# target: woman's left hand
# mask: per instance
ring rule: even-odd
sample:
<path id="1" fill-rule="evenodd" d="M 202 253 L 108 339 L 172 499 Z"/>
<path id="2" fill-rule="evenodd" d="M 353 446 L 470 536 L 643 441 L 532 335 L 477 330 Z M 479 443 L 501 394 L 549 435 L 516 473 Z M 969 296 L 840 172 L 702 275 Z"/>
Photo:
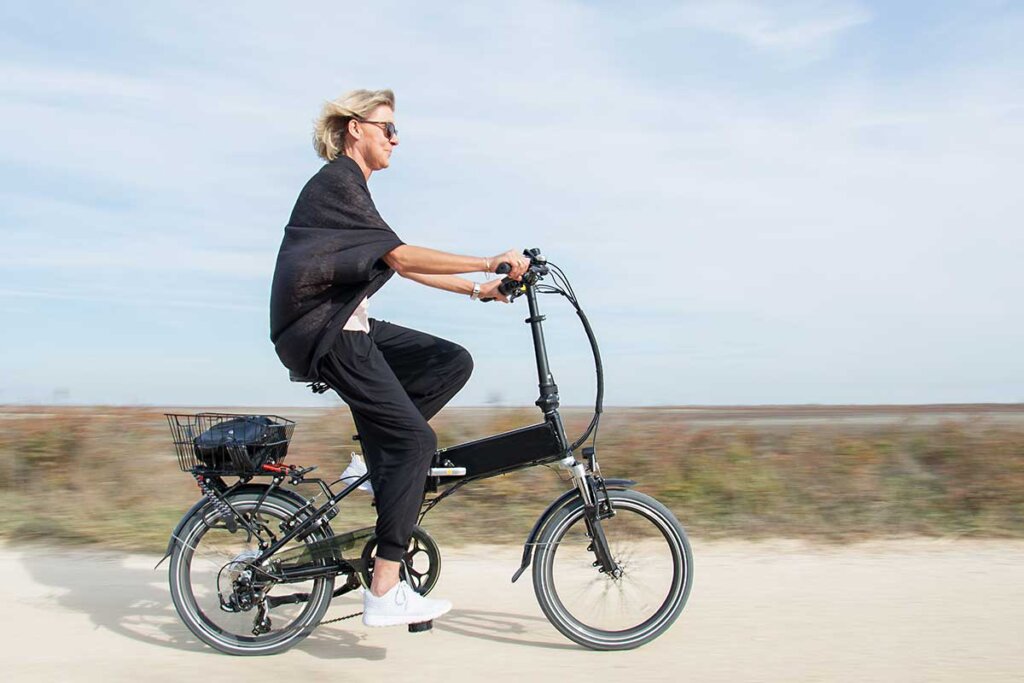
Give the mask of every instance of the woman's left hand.
<path id="1" fill-rule="evenodd" d="M 479 297 L 481 300 L 491 298 L 505 303 L 509 303 L 508 297 L 500 292 L 499 288 L 503 281 L 503 279 L 497 279 L 481 284 Z"/>

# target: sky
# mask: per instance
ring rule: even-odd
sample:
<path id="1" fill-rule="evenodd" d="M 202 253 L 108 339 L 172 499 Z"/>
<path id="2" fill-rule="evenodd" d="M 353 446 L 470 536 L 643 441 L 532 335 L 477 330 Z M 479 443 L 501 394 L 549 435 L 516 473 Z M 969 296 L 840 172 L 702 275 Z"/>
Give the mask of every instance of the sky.
<path id="1" fill-rule="evenodd" d="M 629 3 L 522 1 L 509 2 L 237 3 L 4 3 L 0 8 L 0 297 L 0 403 L 312 406 L 339 402 L 290 383 L 269 342 L 268 299 L 277 249 L 298 191 L 321 164 L 310 144 L 313 120 L 323 102 L 354 88 L 393 88 L 400 140 L 390 166 L 368 183 L 380 213 L 405 242 L 479 257 L 534 246 L 566 270 L 602 344 L 609 405 L 1024 402 L 1024 234 L 1020 228 L 1024 197 L 1024 4 L 1010 2 L 694 1 Z M 476 372 L 454 405 L 531 405 L 538 388 L 524 300 L 511 305 L 479 303 L 395 278 L 370 301 L 370 315 L 455 340 L 473 353 Z M 566 405 L 591 404 L 595 382 L 586 339 L 565 300 L 543 297 L 552 367 Z"/>

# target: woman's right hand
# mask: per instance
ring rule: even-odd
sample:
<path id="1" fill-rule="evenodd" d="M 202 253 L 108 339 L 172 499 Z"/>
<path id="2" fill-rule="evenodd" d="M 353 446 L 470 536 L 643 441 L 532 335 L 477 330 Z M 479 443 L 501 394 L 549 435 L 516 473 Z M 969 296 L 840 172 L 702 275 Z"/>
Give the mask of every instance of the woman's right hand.
<path id="1" fill-rule="evenodd" d="M 502 262 L 509 263 L 511 267 L 511 271 L 505 275 L 514 280 L 521 280 L 522 276 L 526 273 L 530 265 L 529 259 L 525 258 L 520 251 L 512 249 L 504 253 L 491 258 L 490 261 L 490 272 L 495 273 Z"/>
<path id="2" fill-rule="evenodd" d="M 506 303 L 510 303 L 508 296 L 504 294 L 499 290 L 504 280 L 492 280 L 480 285 L 480 289 L 479 300 L 484 301 L 492 299 Z"/>

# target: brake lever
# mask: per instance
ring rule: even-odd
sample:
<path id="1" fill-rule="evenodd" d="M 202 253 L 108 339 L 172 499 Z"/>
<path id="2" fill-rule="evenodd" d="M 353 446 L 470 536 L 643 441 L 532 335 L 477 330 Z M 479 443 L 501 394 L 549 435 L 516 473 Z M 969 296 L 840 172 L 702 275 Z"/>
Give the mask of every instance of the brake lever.
<path id="1" fill-rule="evenodd" d="M 522 282 L 506 277 L 502 281 L 498 288 L 500 293 L 513 300 L 524 291 Z M 481 298 L 480 301 L 487 303 L 495 300 L 495 297 L 489 297 L 485 298 Z"/>

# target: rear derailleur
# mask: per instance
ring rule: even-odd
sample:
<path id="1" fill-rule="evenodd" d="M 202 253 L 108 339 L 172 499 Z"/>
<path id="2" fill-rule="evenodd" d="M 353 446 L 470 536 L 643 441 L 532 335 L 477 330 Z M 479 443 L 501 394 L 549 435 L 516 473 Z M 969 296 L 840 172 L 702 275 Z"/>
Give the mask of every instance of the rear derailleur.
<path id="1" fill-rule="evenodd" d="M 238 572 L 232 581 L 232 593 L 225 598 L 223 594 L 219 594 L 220 607 L 223 611 L 233 613 L 248 612 L 255 607 L 257 611 L 254 617 L 252 633 L 255 637 L 271 631 L 272 623 L 266 597 L 266 586 L 254 584 L 251 568 Z"/>

